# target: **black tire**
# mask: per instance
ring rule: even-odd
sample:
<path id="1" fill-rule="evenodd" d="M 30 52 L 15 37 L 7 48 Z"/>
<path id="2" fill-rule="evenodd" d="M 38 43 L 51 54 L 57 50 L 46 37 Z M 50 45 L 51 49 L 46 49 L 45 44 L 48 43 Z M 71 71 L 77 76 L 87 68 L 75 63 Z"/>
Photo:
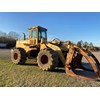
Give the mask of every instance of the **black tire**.
<path id="1" fill-rule="evenodd" d="M 25 64 L 26 60 L 26 53 L 24 49 L 20 48 L 16 48 L 16 49 L 11 50 L 11 59 L 14 64 Z"/>
<path id="2" fill-rule="evenodd" d="M 45 70 L 51 70 L 55 69 L 56 66 L 57 68 L 58 62 L 58 56 L 56 52 L 52 50 L 47 49 L 45 50 L 41 50 L 38 55 L 37 57 L 37 61 L 38 65 L 40 68 L 40 69 Z"/>

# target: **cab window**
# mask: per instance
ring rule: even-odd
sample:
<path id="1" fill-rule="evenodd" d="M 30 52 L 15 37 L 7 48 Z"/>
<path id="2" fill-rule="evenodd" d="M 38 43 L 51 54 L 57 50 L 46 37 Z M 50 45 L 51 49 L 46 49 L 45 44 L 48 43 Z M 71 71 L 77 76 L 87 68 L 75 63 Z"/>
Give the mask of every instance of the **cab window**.
<path id="1" fill-rule="evenodd" d="M 44 31 L 42 31 L 42 38 L 46 38 L 46 32 Z"/>
<path id="2" fill-rule="evenodd" d="M 34 30 L 32 30 L 32 38 L 36 38 L 36 31 Z"/>
<path id="3" fill-rule="evenodd" d="M 36 38 L 36 31 L 34 30 L 29 30 L 29 38 Z"/>
<path id="4" fill-rule="evenodd" d="M 41 40 L 41 32 L 39 32 L 39 34 L 38 39 L 40 43 Z"/>

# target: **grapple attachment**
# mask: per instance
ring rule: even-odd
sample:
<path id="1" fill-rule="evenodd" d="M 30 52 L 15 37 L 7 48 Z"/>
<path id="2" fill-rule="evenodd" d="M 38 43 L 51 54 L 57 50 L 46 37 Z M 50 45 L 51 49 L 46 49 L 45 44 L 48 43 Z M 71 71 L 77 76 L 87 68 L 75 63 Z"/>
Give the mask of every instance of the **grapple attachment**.
<path id="1" fill-rule="evenodd" d="M 82 78 L 86 80 L 96 80 L 100 78 L 100 66 L 99 62 L 95 56 L 94 56 L 92 52 L 87 49 L 79 48 L 77 45 L 71 44 L 70 47 L 67 57 L 65 66 L 65 70 L 68 75 L 78 78 Z M 78 72 L 78 70 L 87 71 L 96 73 L 94 75 L 96 76 L 92 76 L 92 75 L 89 77 L 84 75 L 80 75 Z M 82 66 L 82 61 L 83 55 L 85 57 L 88 62 L 88 63 L 91 67 L 93 69 L 90 69 L 86 68 L 83 64 Z"/>

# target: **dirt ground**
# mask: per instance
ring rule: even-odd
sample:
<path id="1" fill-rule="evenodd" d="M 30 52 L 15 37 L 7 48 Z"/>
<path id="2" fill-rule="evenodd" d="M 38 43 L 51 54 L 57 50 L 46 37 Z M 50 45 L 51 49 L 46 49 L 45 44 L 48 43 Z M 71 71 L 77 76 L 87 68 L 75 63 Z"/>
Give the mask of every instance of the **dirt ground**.
<path id="1" fill-rule="evenodd" d="M 94 54 L 97 58 L 100 62 L 100 52 L 94 52 Z"/>
<path id="2" fill-rule="evenodd" d="M 10 49 L 0 49 L 0 58 L 10 58 Z"/>

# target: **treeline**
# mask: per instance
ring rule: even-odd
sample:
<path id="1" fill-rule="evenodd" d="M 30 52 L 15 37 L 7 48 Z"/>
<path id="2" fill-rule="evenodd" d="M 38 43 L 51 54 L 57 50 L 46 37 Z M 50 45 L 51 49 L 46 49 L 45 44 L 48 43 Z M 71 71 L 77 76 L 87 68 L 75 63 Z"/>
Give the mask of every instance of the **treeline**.
<path id="1" fill-rule="evenodd" d="M 90 43 L 86 41 L 84 43 L 81 39 L 81 41 L 78 41 L 77 44 L 79 47 L 82 47 L 90 49 L 92 51 L 100 51 L 100 47 L 94 46 L 94 45 L 91 41 Z"/>
<path id="2" fill-rule="evenodd" d="M 2 43 L 7 45 L 6 48 L 11 48 L 15 46 L 16 42 L 16 39 L 17 41 L 19 37 L 18 33 L 12 31 L 7 34 L 7 33 L 0 31 L 0 41 L 1 45 Z"/>

